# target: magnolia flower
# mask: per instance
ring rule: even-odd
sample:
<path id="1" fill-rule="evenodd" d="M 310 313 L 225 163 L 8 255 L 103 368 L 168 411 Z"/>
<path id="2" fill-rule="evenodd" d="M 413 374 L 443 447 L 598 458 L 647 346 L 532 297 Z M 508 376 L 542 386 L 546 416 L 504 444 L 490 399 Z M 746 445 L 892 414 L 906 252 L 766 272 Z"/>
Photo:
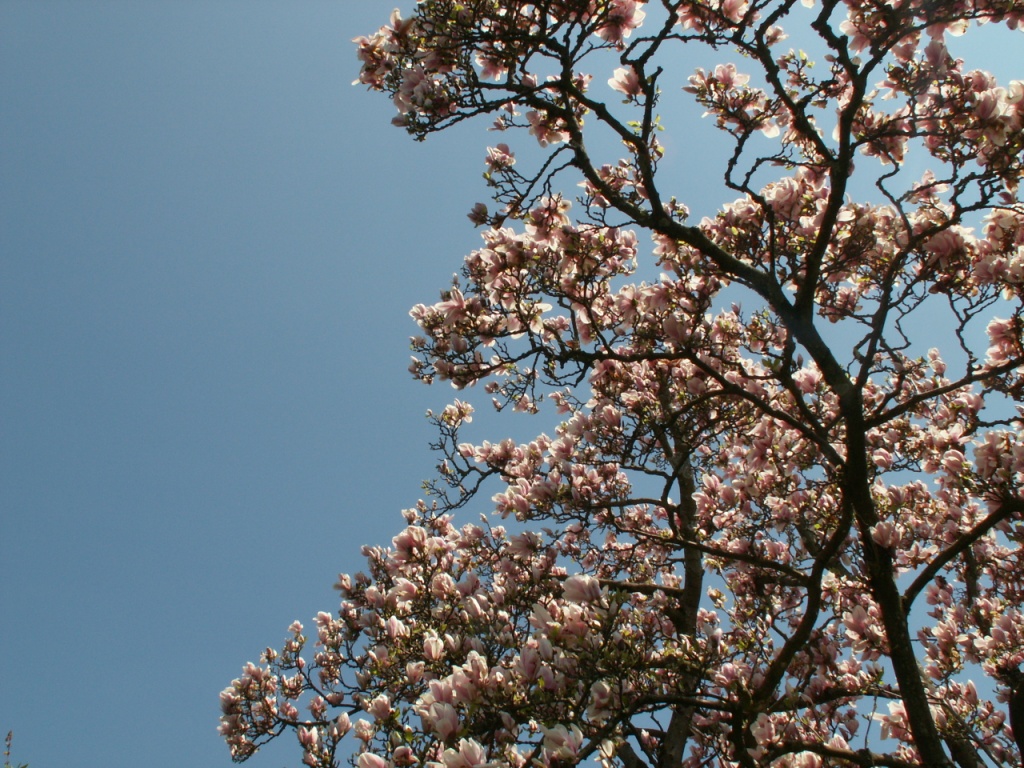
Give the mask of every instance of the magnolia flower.
<path id="1" fill-rule="evenodd" d="M 493 147 L 489 147 L 487 151 L 486 164 L 489 172 L 492 173 L 512 167 L 515 163 L 515 156 L 507 144 L 501 143 Z"/>
<path id="2" fill-rule="evenodd" d="M 551 757 L 574 763 L 579 750 L 583 743 L 583 735 L 580 729 L 574 724 L 567 727 L 560 724 L 550 728 L 542 728 L 544 735 L 543 745 L 546 753 Z"/>
<path id="3" fill-rule="evenodd" d="M 775 740 L 776 734 L 775 726 L 771 716 L 765 713 L 761 713 L 750 727 L 750 731 L 758 746 L 747 750 L 753 758 L 758 759 L 765 753 L 765 747 L 769 745 Z"/>
<path id="4" fill-rule="evenodd" d="M 474 768 L 487 762 L 485 750 L 479 743 L 472 739 L 460 739 L 457 749 L 450 748 L 445 750 L 442 756 L 443 763 L 448 768 Z"/>
<path id="5" fill-rule="evenodd" d="M 588 603 L 601 601 L 602 591 L 599 581 L 592 576 L 581 574 L 567 578 L 563 585 L 563 597 L 570 602 Z"/>
<path id="6" fill-rule="evenodd" d="M 611 88 L 620 92 L 631 98 L 639 95 L 642 91 L 639 78 L 634 68 L 630 67 L 620 67 L 615 69 L 612 77 L 607 81 Z"/>
<path id="7" fill-rule="evenodd" d="M 602 23 L 595 29 L 595 34 L 604 40 L 621 46 L 623 40 L 631 35 L 632 31 L 641 25 L 646 15 L 641 8 L 644 0 L 610 0 L 606 10 L 602 17 Z"/>
<path id="8" fill-rule="evenodd" d="M 358 756 L 357 764 L 358 768 L 390 768 L 388 761 L 374 753 L 364 752 Z"/>
<path id="9" fill-rule="evenodd" d="M 447 742 L 457 734 L 460 726 L 458 713 L 454 706 L 445 702 L 433 702 L 421 715 L 425 728 L 431 730 L 443 742 Z"/>

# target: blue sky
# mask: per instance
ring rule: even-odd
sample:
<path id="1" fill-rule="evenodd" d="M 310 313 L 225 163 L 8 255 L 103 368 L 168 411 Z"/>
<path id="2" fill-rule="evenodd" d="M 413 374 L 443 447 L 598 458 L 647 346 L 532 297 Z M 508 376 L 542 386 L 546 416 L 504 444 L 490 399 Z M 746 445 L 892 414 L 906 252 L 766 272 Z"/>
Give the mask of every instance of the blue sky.
<path id="1" fill-rule="evenodd" d="M 478 239 L 464 214 L 487 193 L 480 178 L 484 146 L 496 140 L 478 123 L 416 144 L 388 124 L 394 111 L 387 99 L 350 85 L 358 69 L 350 39 L 378 28 L 396 3 L 387 0 L 0 0 L 0 628 L 0 732 L 15 731 L 13 758 L 39 768 L 227 766 L 229 755 L 216 733 L 219 691 L 267 644 L 279 644 L 289 623 L 337 606 L 331 586 L 337 573 L 361 568 L 360 544 L 386 543 L 402 524 L 398 510 L 414 503 L 433 467 L 425 409 L 442 407 L 453 395 L 447 387 L 425 388 L 407 376 L 410 305 L 434 299 Z M 256 767 L 294 763 L 298 751 L 291 743 L 251 760 Z"/>
<path id="2" fill-rule="evenodd" d="M 289 623 L 337 606 L 331 586 L 339 571 L 359 569 L 361 543 L 385 543 L 402 526 L 399 510 L 414 503 L 432 467 L 425 410 L 445 403 L 451 390 L 424 387 L 407 376 L 410 305 L 434 299 L 479 237 L 464 215 L 482 195 L 483 132 L 468 153 L 464 131 L 418 145 L 389 124 L 394 109 L 386 99 L 350 85 L 358 70 L 351 39 L 386 22 L 392 1 L 0 0 L 0 627 L 0 731 L 15 730 L 13 758 L 39 767 L 228 765 L 228 752 L 216 734 L 219 692 L 266 644 L 279 644 Z M 282 765 L 284 757 L 253 761 L 254 765 Z"/>

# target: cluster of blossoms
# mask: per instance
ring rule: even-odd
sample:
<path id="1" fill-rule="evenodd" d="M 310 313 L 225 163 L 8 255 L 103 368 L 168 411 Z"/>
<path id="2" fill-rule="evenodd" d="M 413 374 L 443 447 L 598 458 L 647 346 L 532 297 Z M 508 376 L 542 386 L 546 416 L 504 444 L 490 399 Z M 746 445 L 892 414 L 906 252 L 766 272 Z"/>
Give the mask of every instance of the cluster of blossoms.
<path id="1" fill-rule="evenodd" d="M 578 721 L 600 729 L 621 703 L 671 690 L 681 660 L 696 664 L 702 652 L 662 616 L 663 595 L 608 588 L 592 575 L 567 576 L 558 564 L 562 551 L 578 548 L 583 532 L 553 540 L 532 533 L 511 534 L 501 527 L 454 526 L 450 518 L 422 507 L 405 512 L 409 525 L 386 549 L 366 548 L 370 573 L 338 579 L 343 601 L 337 616 L 321 612 L 316 618 L 316 650 L 308 664 L 301 655 L 308 639 L 297 622 L 283 653 L 267 649 L 260 665 L 251 664 L 222 696 L 222 730 L 236 757 L 245 757 L 284 726 L 296 726 L 308 765 L 330 764 L 340 741 L 351 732 L 360 744 L 356 757 L 361 768 L 434 762 L 454 768 L 481 765 L 498 757 L 519 767 L 533 760 L 551 766 L 584 748 Z M 659 681 L 637 678 L 630 670 L 638 665 L 666 670 Z M 629 662 L 618 669 L 607 665 L 609 656 Z"/>
<path id="2" fill-rule="evenodd" d="M 665 0 L 420 0 L 415 12 L 358 41 L 362 83 L 393 98 L 401 125 L 419 138 L 476 115 L 493 115 L 498 129 L 528 133 L 533 155 L 499 142 L 485 153 L 485 176 L 500 210 L 473 209 L 484 239 L 438 302 L 415 306 L 414 376 L 467 389 L 480 384 L 496 408 L 557 415 L 549 431 L 525 442 L 467 440 L 474 407 L 459 399 L 434 415 L 441 458 L 431 501 L 406 512 L 407 527 L 385 548 L 367 547 L 367 573 L 340 577 L 341 609 L 318 615 L 313 644 L 296 622 L 282 651 L 269 649 L 222 693 L 222 731 L 237 760 L 291 729 L 309 766 L 336 766 L 343 753 L 359 768 L 600 765 L 630 768 L 1018 765 L 1024 722 L 1011 721 L 1024 697 L 1024 208 L 1016 198 L 1024 167 L 1024 86 L 1004 84 L 950 56 L 945 39 L 982 22 L 1021 26 L 1021 0 L 900 0 Z M 667 187 L 657 107 L 678 45 L 736 51 L 752 72 L 715 60 L 674 87 L 700 104 L 734 143 L 722 174 L 732 200 L 696 223 Z M 807 53 L 781 44 L 808 17 L 825 66 L 816 72 Z M 624 147 L 624 157 L 601 163 L 601 135 Z M 576 204 L 553 190 L 570 174 L 582 192 Z M 458 525 L 459 510 L 483 503 L 483 522 Z"/>

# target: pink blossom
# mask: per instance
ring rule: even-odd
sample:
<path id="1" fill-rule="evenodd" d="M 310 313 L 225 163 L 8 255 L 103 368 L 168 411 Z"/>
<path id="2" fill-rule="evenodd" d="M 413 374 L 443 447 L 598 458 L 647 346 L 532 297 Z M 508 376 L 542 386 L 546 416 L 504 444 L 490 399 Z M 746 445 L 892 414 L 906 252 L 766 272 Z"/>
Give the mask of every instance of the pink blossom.
<path id="1" fill-rule="evenodd" d="M 644 0 L 609 0 L 607 9 L 601 17 L 601 21 L 595 31 L 598 36 L 607 42 L 621 45 L 623 40 L 631 35 L 632 31 L 641 25 L 646 15 L 642 8 Z"/>
<path id="2" fill-rule="evenodd" d="M 458 714 L 454 706 L 445 702 L 432 702 L 422 714 L 425 726 L 434 732 L 441 741 L 447 742 L 457 734 L 460 726 Z"/>
<path id="3" fill-rule="evenodd" d="M 530 125 L 530 133 L 535 136 L 541 147 L 545 147 L 551 144 L 558 144 L 568 141 L 569 135 L 560 124 L 556 118 L 550 118 L 546 112 L 536 110 L 532 110 L 525 115 Z"/>
<path id="4" fill-rule="evenodd" d="M 570 602 L 578 602 L 591 603 L 600 601 L 602 596 L 601 586 L 597 579 L 589 575 L 581 574 L 567 578 L 563 586 L 563 597 Z"/>
<path id="5" fill-rule="evenodd" d="M 882 547 L 892 549 L 899 545 L 900 538 L 899 533 L 894 523 L 890 521 L 884 521 L 874 525 L 871 529 L 871 536 L 875 543 Z M 853 630 L 859 632 L 863 627 L 864 616 L 857 614 L 857 610 L 864 611 L 858 606 L 851 615 L 851 619 L 857 629 Z"/>
<path id="6" fill-rule="evenodd" d="M 363 752 L 359 757 L 357 761 L 358 768 L 390 768 L 388 761 L 378 755 L 368 752 Z"/>
<path id="7" fill-rule="evenodd" d="M 442 759 L 446 768 L 474 768 L 487 762 L 486 754 L 483 747 L 473 739 L 460 739 L 457 748 L 446 749 L 443 754 Z"/>
<path id="8" fill-rule="evenodd" d="M 726 18 L 735 23 L 740 22 L 746 14 L 749 7 L 749 0 L 721 0 L 721 12 Z"/>
<path id="9" fill-rule="evenodd" d="M 342 712 L 336 719 L 332 726 L 332 738 L 339 739 L 348 733 L 351 729 L 351 722 L 348 713 Z"/>
<path id="10" fill-rule="evenodd" d="M 367 711 L 377 720 L 384 720 L 390 715 L 392 711 L 390 699 L 387 695 L 381 694 L 373 699 L 367 706 Z"/>
<path id="11" fill-rule="evenodd" d="M 507 74 L 507 66 L 496 57 L 481 52 L 476 55 L 475 59 L 477 64 L 480 68 L 481 77 L 493 80 L 499 80 Z"/>
<path id="12" fill-rule="evenodd" d="M 748 750 L 755 759 L 760 758 L 764 753 L 765 747 L 771 744 L 776 738 L 776 730 L 771 716 L 765 713 L 761 713 L 750 727 L 750 731 L 757 744 L 756 748 Z"/>
<path id="13" fill-rule="evenodd" d="M 550 728 L 543 728 L 544 736 L 543 746 L 547 754 L 560 760 L 575 762 L 579 750 L 583 743 L 583 735 L 580 729 L 574 724 L 568 727 L 560 724 Z"/>
<path id="14" fill-rule="evenodd" d="M 426 659 L 430 661 L 438 661 L 444 656 L 444 645 L 441 639 L 435 633 L 431 632 L 423 639 L 423 652 Z"/>
<path id="15" fill-rule="evenodd" d="M 614 70 L 613 77 L 608 80 L 608 84 L 614 89 L 632 98 L 638 96 L 642 91 L 638 75 L 631 65 L 630 67 L 621 67 Z"/>
<path id="16" fill-rule="evenodd" d="M 515 156 L 507 144 L 501 143 L 493 147 L 488 147 L 486 162 L 488 171 L 492 173 L 512 167 L 515 163 Z"/>
<path id="17" fill-rule="evenodd" d="M 909 737 L 909 733 L 905 708 L 902 701 L 888 703 L 889 714 L 876 713 L 873 717 L 881 723 L 881 735 L 883 739 L 893 738 L 905 740 Z"/>
<path id="18" fill-rule="evenodd" d="M 375 731 L 373 724 L 369 721 L 361 719 L 356 721 L 354 728 L 354 733 L 357 739 L 368 743 L 373 738 Z"/>

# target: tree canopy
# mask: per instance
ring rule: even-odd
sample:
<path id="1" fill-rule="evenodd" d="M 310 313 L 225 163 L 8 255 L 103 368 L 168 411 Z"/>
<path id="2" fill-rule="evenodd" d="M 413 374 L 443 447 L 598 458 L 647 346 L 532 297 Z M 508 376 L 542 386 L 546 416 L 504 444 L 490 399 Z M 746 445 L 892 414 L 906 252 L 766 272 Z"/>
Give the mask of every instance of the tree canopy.
<path id="1" fill-rule="evenodd" d="M 393 99 L 399 124 L 417 139 L 484 115 L 505 140 L 486 150 L 485 167 L 492 202 L 472 210 L 484 240 L 437 303 L 414 306 L 413 375 L 464 389 L 480 385 L 496 408 L 548 415 L 549 432 L 526 442 L 463 440 L 474 406 L 458 398 L 437 414 L 439 474 L 389 547 L 366 547 L 367 571 L 340 577 L 341 607 L 317 616 L 312 634 L 296 621 L 282 650 L 269 649 L 222 693 L 222 733 L 238 761 L 285 732 L 296 733 L 305 764 L 331 767 L 347 756 L 359 768 L 492 766 L 563 768 L 585 760 L 616 768 L 1020 765 L 1024 700 L 1024 493 L 1022 298 L 1024 294 L 1024 207 L 1018 201 L 1024 146 L 1024 83 L 1003 83 L 949 53 L 948 40 L 988 23 L 1017 28 L 1024 20 L 1021 0 L 421 0 L 407 19 L 397 11 L 377 33 L 357 40 L 361 83 Z M 660 106 L 677 97 L 695 100 L 730 141 L 721 158 L 721 189 L 734 198 L 697 222 L 690 214 L 713 184 L 675 174 L 662 136 L 687 126 L 665 125 Z M 682 49 L 708 57 L 706 67 L 680 73 Z"/>

